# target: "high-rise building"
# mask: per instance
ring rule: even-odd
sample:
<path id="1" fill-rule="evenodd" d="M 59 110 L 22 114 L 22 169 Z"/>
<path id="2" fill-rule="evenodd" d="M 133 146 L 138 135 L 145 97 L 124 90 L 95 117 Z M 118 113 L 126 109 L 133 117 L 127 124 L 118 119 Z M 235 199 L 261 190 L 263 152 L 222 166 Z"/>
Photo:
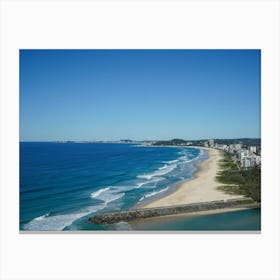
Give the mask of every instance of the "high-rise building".
<path id="1" fill-rule="evenodd" d="M 250 146 L 250 152 L 255 153 L 256 153 L 257 149 L 257 147 L 255 146 Z"/>
<path id="2" fill-rule="evenodd" d="M 240 152 L 239 156 L 240 154 L 240 156 L 241 161 L 243 157 L 248 157 L 249 155 L 249 151 L 245 149 L 244 149 Z"/>
<path id="3" fill-rule="evenodd" d="M 214 143 L 215 145 L 214 140 L 215 139 L 212 139 L 208 140 L 208 142 L 210 147 L 214 147 Z"/>
<path id="4" fill-rule="evenodd" d="M 261 157 L 259 156 L 255 156 L 255 161 L 257 165 L 261 164 Z"/>
<path id="5" fill-rule="evenodd" d="M 241 163 L 242 167 L 247 168 L 251 167 L 252 166 L 251 163 L 251 159 L 248 157 L 244 157 L 241 159 Z"/>
<path id="6" fill-rule="evenodd" d="M 236 151 L 240 151 L 242 147 L 242 144 L 234 144 L 234 148 Z"/>

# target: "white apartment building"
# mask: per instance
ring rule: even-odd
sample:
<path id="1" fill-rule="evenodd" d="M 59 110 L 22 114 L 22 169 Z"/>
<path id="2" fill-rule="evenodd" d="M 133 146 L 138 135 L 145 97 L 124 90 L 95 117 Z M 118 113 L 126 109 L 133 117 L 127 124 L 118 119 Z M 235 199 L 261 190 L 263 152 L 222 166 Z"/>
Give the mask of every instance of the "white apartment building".
<path id="1" fill-rule="evenodd" d="M 244 157 L 248 157 L 249 155 L 249 150 L 247 150 L 243 149 L 240 153 L 240 158 Z"/>
<path id="2" fill-rule="evenodd" d="M 242 148 L 242 144 L 238 143 L 240 144 L 234 144 L 234 148 L 236 151 L 240 151 Z"/>
<path id="3" fill-rule="evenodd" d="M 255 161 L 257 165 L 261 164 L 261 157 L 259 156 L 255 156 Z"/>
<path id="4" fill-rule="evenodd" d="M 251 158 L 249 157 L 243 157 L 241 160 L 241 166 L 245 168 L 248 168 L 252 166 L 251 162 Z"/>
<path id="5" fill-rule="evenodd" d="M 208 142 L 210 147 L 214 147 L 214 143 L 215 145 L 214 140 L 215 139 L 212 139 L 208 140 Z"/>
<path id="6" fill-rule="evenodd" d="M 252 153 L 256 153 L 257 151 L 257 147 L 255 146 L 250 146 L 250 152 Z"/>

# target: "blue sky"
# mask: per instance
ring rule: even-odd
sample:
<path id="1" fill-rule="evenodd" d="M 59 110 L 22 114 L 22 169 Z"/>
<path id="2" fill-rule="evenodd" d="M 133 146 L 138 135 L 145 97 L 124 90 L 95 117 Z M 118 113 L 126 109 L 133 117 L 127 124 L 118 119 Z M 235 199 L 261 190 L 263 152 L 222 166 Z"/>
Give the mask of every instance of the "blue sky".
<path id="1" fill-rule="evenodd" d="M 20 141 L 74 140 L 163 139 L 179 138 L 188 139 L 260 137 L 260 63 L 261 55 L 259 50 L 20 50 Z"/>

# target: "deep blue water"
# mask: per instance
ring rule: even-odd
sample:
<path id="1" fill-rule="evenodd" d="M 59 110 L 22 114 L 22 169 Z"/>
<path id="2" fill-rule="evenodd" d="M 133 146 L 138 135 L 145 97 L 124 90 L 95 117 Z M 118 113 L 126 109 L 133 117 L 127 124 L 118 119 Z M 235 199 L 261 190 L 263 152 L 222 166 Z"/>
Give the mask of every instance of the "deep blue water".
<path id="1" fill-rule="evenodd" d="M 192 148 L 158 147 L 140 146 L 128 144 L 75 143 L 25 142 L 21 142 L 20 147 L 20 230 L 68 230 L 109 229 L 105 227 L 95 227 L 88 224 L 87 218 L 100 212 L 124 209 L 131 207 L 169 191 L 176 182 L 183 180 L 190 179 L 195 170 L 194 163 L 207 157 L 206 152 L 198 149 Z"/>

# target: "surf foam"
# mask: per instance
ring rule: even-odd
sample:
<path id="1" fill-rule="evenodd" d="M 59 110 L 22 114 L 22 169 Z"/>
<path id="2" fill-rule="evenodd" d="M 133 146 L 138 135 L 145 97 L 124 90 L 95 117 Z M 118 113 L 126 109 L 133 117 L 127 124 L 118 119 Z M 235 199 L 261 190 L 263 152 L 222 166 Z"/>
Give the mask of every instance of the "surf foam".
<path id="1" fill-rule="evenodd" d="M 57 215 L 50 216 L 49 213 L 46 214 L 35 218 L 23 226 L 24 231 L 25 230 L 34 231 L 60 231 L 69 226 L 75 221 L 91 213 L 98 212 L 96 211 L 101 210 L 107 206 L 104 205 L 101 205 L 97 206 L 91 206 L 85 209 L 82 212 L 78 213 L 65 214 Z"/>
<path id="2" fill-rule="evenodd" d="M 104 192 L 105 192 L 111 188 L 107 187 L 103 189 L 101 189 L 99 190 L 92 193 L 91 192 L 91 197 L 94 198 L 98 197 L 99 196 Z"/>
<path id="3" fill-rule="evenodd" d="M 166 174 L 167 174 L 173 170 L 177 167 L 177 164 L 171 164 L 169 165 L 165 166 L 167 167 L 162 167 L 153 172 L 145 174 L 138 175 L 137 177 L 140 178 L 150 180 L 154 177 L 162 176 Z"/>
<path id="4" fill-rule="evenodd" d="M 158 191 L 155 191 L 151 193 L 149 193 L 140 198 L 139 201 L 141 201 L 145 199 L 146 198 L 151 197 L 164 192 L 168 190 L 170 188 L 167 187 Z"/>

